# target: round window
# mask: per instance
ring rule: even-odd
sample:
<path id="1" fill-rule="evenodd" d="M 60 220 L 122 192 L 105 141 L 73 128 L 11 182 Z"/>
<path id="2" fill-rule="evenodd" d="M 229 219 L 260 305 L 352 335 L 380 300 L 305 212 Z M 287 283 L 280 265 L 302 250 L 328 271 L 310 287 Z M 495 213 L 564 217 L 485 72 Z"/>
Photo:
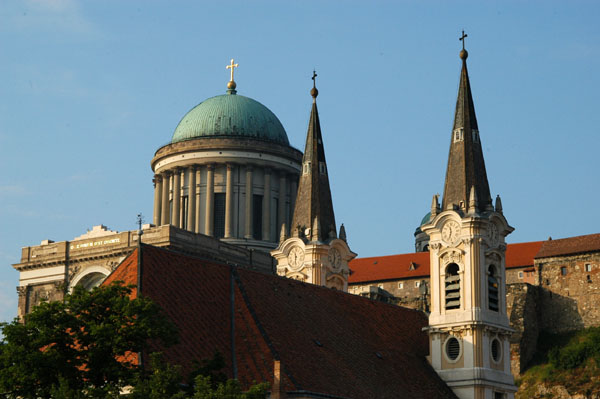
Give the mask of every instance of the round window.
<path id="1" fill-rule="evenodd" d="M 446 342 L 446 354 L 449 360 L 453 361 L 457 360 L 460 354 L 460 342 L 454 337 L 450 337 Z"/>
<path id="2" fill-rule="evenodd" d="M 501 345 L 500 341 L 496 338 L 494 338 L 491 342 L 491 354 L 492 358 L 495 362 L 499 362 L 501 358 L 501 354 L 502 350 L 501 349 Z"/>

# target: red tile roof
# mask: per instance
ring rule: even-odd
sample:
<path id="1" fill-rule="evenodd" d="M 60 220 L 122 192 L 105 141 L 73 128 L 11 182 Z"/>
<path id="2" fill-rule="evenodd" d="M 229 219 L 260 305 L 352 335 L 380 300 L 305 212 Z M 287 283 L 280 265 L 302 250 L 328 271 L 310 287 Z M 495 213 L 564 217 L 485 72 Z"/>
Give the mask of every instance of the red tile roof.
<path id="1" fill-rule="evenodd" d="M 536 241 L 534 242 L 530 242 L 510 244 L 507 245 L 506 254 L 506 268 L 511 268 L 529 266 L 534 266 L 534 260 L 542 245 L 543 241 Z"/>
<path id="2" fill-rule="evenodd" d="M 165 249 L 142 245 L 142 293 L 161 305 L 180 330 L 180 343 L 164 351 L 168 361 L 181 364 L 188 370 L 192 361 L 212 357 L 217 350 L 223 354 L 227 363 L 227 373 L 232 378 L 235 358 L 239 380 L 246 386 L 255 381 L 273 381 L 273 360 L 281 359 L 283 385 L 287 391 L 306 391 L 346 398 L 457 398 L 424 359 L 428 352 L 428 339 L 422 328 L 427 325 L 427 317 L 420 312 L 379 302 L 329 289 L 279 277 L 213 263 L 183 255 Z M 137 280 L 137 249 L 116 270 L 106 282 L 119 279 L 135 284 Z"/>
<path id="3" fill-rule="evenodd" d="M 384 280 L 429 277 L 430 271 L 430 256 L 429 252 L 419 252 L 414 253 L 375 257 L 354 259 L 348 264 L 353 273 L 349 276 L 349 283 L 353 283 Z M 414 270 L 411 270 L 411 263 L 415 264 Z"/>
<path id="4" fill-rule="evenodd" d="M 353 273 L 349 276 L 349 284 L 355 284 L 379 281 L 429 277 L 430 273 L 430 257 L 429 252 L 412 253 L 386 256 L 365 258 L 358 258 L 351 261 L 349 266 Z M 506 257 L 506 267 L 511 268 L 529 266 L 533 266 L 535 257 L 543 243 L 541 240 L 536 242 L 531 242 L 512 244 L 507 244 Z M 414 270 L 410 270 L 411 262 L 417 266 Z"/>
<path id="5" fill-rule="evenodd" d="M 536 258 L 543 258 L 564 255 L 571 255 L 583 253 L 600 251 L 600 234 L 593 234 L 587 235 L 544 241 L 541 249 Z"/>

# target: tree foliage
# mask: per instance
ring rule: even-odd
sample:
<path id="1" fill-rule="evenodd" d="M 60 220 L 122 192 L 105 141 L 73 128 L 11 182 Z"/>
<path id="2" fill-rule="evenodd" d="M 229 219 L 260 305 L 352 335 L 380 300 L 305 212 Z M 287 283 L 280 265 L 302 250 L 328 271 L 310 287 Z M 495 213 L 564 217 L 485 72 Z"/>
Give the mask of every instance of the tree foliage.
<path id="1" fill-rule="evenodd" d="M 87 291 L 78 287 L 61 302 L 43 302 L 27 315 L 23 323 L 16 321 L 1 324 L 3 339 L 0 343 L 0 392 L 6 397 L 30 398 L 55 397 L 77 398 L 84 393 L 87 398 L 101 398 L 118 397 L 123 387 L 130 385 L 138 370 L 136 354 L 148 349 L 149 340 L 153 339 L 168 345 L 174 343 L 177 336 L 175 328 L 153 301 L 142 296 L 131 299 L 132 287 L 126 287 L 118 283 Z"/>
<path id="2" fill-rule="evenodd" d="M 149 353 L 150 341 L 167 346 L 177 342 L 177 331 L 156 303 L 145 297 L 131 298 L 132 286 L 123 286 L 118 282 L 88 291 L 77 287 L 60 302 L 43 302 L 27 315 L 24 322 L 0 323 L 3 338 L 0 342 L 0 397 L 31 399 L 43 398 L 74 399 L 118 398 L 143 399 L 265 399 L 269 384 L 256 384 L 245 393 L 237 380 L 228 380 L 223 371 L 226 363 L 218 352 L 213 358 L 196 363 L 195 368 L 184 385 L 180 366 L 167 364 L 160 353 L 151 353 L 148 368 L 138 366 L 137 353 Z"/>

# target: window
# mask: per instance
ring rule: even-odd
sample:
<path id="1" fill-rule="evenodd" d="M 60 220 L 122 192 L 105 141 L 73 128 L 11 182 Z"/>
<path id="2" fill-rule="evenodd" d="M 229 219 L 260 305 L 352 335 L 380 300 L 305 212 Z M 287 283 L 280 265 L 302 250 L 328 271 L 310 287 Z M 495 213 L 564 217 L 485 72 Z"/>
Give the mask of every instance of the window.
<path id="1" fill-rule="evenodd" d="M 519 271 L 518 273 L 518 277 L 519 279 L 523 279 L 523 275 L 524 275 L 522 271 Z"/>
<path id="2" fill-rule="evenodd" d="M 446 268 L 445 283 L 445 304 L 447 310 L 456 309 L 460 308 L 460 283 L 459 268 L 457 264 L 452 263 Z"/>
<path id="3" fill-rule="evenodd" d="M 303 166 L 303 174 L 306 174 L 310 173 L 311 166 L 311 162 L 305 162 Z"/>
<path id="4" fill-rule="evenodd" d="M 418 281 L 415 282 L 415 286 L 417 289 L 420 285 L 420 282 Z"/>
<path id="5" fill-rule="evenodd" d="M 590 264 L 585 264 L 585 271 L 587 272 L 591 272 L 592 268 L 592 265 Z"/>
<path id="6" fill-rule="evenodd" d="M 561 266 L 561 275 L 566 276 L 567 274 L 567 267 L 563 266 L 562 268 Z"/>
<path id="7" fill-rule="evenodd" d="M 262 213 L 263 203 L 263 196 L 255 194 L 253 196 L 253 206 L 252 210 L 253 220 L 253 229 L 252 234 L 254 239 L 261 240 L 262 238 L 262 219 L 263 211 Z"/>
<path id="8" fill-rule="evenodd" d="M 490 265 L 488 271 L 488 305 L 490 310 L 494 311 L 498 311 L 499 307 L 498 293 L 499 289 L 498 284 L 498 278 L 496 274 L 496 270 L 494 266 Z"/>
<path id="9" fill-rule="evenodd" d="M 463 141 L 464 139 L 464 130 L 461 128 L 454 130 L 454 142 Z"/>
<path id="10" fill-rule="evenodd" d="M 181 199 L 181 214 L 180 225 L 183 229 L 187 230 L 188 228 L 187 223 L 188 219 L 187 216 L 189 211 L 189 207 L 188 196 L 182 196 Z"/>
<path id="11" fill-rule="evenodd" d="M 451 337 L 446 340 L 445 347 L 445 353 L 449 361 L 455 361 L 459 358 L 461 350 L 461 346 L 459 341 L 456 337 Z"/>
<path id="12" fill-rule="evenodd" d="M 225 193 L 214 193 L 214 209 L 213 213 L 214 221 L 214 237 L 220 238 L 224 238 L 225 228 Z"/>
<path id="13" fill-rule="evenodd" d="M 504 393 L 500 392 L 494 392 L 494 399 L 505 399 L 506 397 Z"/>
<path id="14" fill-rule="evenodd" d="M 493 338 L 491 342 L 491 356 L 493 361 L 497 363 L 501 360 L 502 351 L 502 347 L 501 343 L 498 338 Z"/>
<path id="15" fill-rule="evenodd" d="M 403 289 L 403 282 L 399 282 L 398 285 L 398 289 Z"/>
<path id="16" fill-rule="evenodd" d="M 478 130 L 474 130 L 476 129 L 472 130 L 472 141 L 475 143 L 479 142 L 479 134 Z"/>
<path id="17" fill-rule="evenodd" d="M 326 174 L 326 167 L 324 162 L 319 162 L 319 170 L 320 174 L 326 175 L 324 174 Z"/>

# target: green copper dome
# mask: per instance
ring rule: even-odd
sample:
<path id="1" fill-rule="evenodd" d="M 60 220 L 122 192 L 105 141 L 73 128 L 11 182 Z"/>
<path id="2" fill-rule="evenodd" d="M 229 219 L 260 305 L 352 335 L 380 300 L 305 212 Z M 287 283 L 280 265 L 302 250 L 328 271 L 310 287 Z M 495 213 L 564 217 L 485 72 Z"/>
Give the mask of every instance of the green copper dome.
<path id="1" fill-rule="evenodd" d="M 210 98 L 197 105 L 184 116 L 176 128 L 171 143 L 204 137 L 239 137 L 259 139 L 285 145 L 289 145 L 288 137 L 280 121 L 268 108 L 253 99 L 235 94 L 235 90 L 229 90 L 228 94 L 218 96 Z"/>
<path id="2" fill-rule="evenodd" d="M 431 218 L 431 212 L 428 212 L 423 218 L 421 221 L 420 226 L 425 225 L 423 224 L 429 223 L 429 222 Z"/>

